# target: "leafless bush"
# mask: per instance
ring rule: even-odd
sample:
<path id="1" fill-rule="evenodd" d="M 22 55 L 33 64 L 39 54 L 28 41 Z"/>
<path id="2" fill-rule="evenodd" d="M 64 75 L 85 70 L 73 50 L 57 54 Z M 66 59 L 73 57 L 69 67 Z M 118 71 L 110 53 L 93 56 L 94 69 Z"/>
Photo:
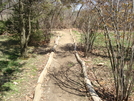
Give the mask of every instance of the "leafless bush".
<path id="1" fill-rule="evenodd" d="M 93 47 L 94 42 L 96 37 L 96 33 L 98 28 L 98 24 L 97 17 L 98 17 L 93 6 L 88 3 L 84 5 L 83 8 L 80 13 L 79 17 L 77 19 L 76 24 L 79 29 L 82 30 L 83 40 L 82 38 L 84 45 L 84 50 L 85 48 L 84 55 L 87 56 L 88 56 L 88 52 L 91 52 Z"/>
<path id="2" fill-rule="evenodd" d="M 106 45 L 110 59 L 111 65 L 115 83 L 116 93 L 116 101 L 128 101 L 129 96 L 131 93 L 133 89 L 132 89 L 134 82 L 133 66 L 134 56 L 134 44 L 133 42 L 134 38 L 133 27 L 134 29 L 133 22 L 134 21 L 133 18 L 134 18 L 132 4 L 132 0 L 126 0 L 128 1 L 120 0 L 104 0 L 98 1 L 96 0 L 96 3 L 92 2 L 96 8 L 103 24 L 103 27 Z M 110 30 L 114 31 L 112 32 L 112 34 Z M 114 47 L 115 46 L 117 47 Z"/>

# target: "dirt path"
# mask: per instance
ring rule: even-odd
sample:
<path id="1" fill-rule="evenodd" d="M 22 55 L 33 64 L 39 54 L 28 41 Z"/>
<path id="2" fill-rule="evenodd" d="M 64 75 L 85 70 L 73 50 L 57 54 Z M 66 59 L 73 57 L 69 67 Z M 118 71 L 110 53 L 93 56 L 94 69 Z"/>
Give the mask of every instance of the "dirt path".
<path id="1" fill-rule="evenodd" d="M 60 38 L 58 48 L 57 46 L 53 61 L 51 65 L 50 70 L 47 76 L 44 81 L 45 81 L 43 84 L 43 91 L 41 101 L 88 101 L 88 99 L 86 93 L 85 87 L 83 83 L 83 80 L 81 72 L 81 67 L 78 63 L 73 53 L 73 40 L 69 32 L 69 30 L 63 30 L 57 32 L 62 34 L 62 37 Z"/>

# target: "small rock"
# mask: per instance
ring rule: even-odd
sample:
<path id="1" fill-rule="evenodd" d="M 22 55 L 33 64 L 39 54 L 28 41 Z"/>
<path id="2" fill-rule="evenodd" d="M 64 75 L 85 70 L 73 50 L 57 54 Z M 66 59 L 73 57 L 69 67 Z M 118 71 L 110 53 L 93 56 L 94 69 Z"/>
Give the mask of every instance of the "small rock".
<path id="1" fill-rule="evenodd" d="M 19 83 L 16 82 L 12 82 L 16 85 Z"/>
<path id="2" fill-rule="evenodd" d="M 104 64 L 105 63 L 101 63 L 97 64 L 97 66 L 103 66 Z"/>

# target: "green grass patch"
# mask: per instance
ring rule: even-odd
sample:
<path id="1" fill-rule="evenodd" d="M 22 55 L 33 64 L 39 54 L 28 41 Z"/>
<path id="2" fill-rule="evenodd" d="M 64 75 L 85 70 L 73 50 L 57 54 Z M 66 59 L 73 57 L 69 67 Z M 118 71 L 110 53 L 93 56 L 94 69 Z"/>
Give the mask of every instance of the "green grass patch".
<path id="1" fill-rule="evenodd" d="M 78 43 L 84 43 L 84 39 L 83 41 L 84 38 L 84 35 L 81 33 L 75 30 L 72 30 L 73 34 L 74 34 L 76 39 Z"/>
<path id="2" fill-rule="evenodd" d="M 96 38 L 94 44 L 94 46 L 98 46 L 96 47 L 103 46 L 104 48 L 105 44 L 105 38 L 103 33 L 96 33 Z"/>
<path id="3" fill-rule="evenodd" d="M 5 25 L 6 21 L 4 21 L 0 20 L 0 36 L 6 29 L 6 23 Z"/>
<path id="4" fill-rule="evenodd" d="M 1 93 L 0 99 L 2 99 L 4 95 L 8 92 L 13 91 L 12 93 L 17 91 L 16 83 L 15 85 L 14 82 L 17 78 L 17 74 L 23 71 L 21 70 L 23 69 L 21 69 L 24 64 L 19 63 L 22 61 L 18 59 L 19 55 L 19 51 L 18 42 L 17 40 L 13 40 L 13 38 L 9 38 L 8 36 L 0 36 L 0 46 L 1 44 L 0 51 L 0 82 L 1 80 L 0 85 L 0 95 Z"/>
<path id="5" fill-rule="evenodd" d="M 72 62 L 68 62 L 67 66 L 68 64 L 68 67 L 73 67 L 75 64 Z"/>

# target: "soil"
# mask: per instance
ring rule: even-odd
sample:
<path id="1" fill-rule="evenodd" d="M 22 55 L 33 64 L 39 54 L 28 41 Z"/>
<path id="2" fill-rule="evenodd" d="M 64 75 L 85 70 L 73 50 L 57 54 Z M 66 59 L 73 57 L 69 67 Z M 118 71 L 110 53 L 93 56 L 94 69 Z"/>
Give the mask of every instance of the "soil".
<path id="1" fill-rule="evenodd" d="M 87 96 L 85 87 L 83 82 L 83 78 L 81 74 L 81 67 L 77 61 L 74 54 L 73 53 L 73 40 L 70 34 L 69 30 L 62 30 L 64 31 L 59 31 L 56 33 L 62 34 L 61 39 L 60 37 L 58 48 L 57 46 L 53 61 L 50 67 L 49 73 L 44 81 L 45 81 L 42 86 L 43 90 L 41 101 L 88 101 L 88 97 Z"/>

